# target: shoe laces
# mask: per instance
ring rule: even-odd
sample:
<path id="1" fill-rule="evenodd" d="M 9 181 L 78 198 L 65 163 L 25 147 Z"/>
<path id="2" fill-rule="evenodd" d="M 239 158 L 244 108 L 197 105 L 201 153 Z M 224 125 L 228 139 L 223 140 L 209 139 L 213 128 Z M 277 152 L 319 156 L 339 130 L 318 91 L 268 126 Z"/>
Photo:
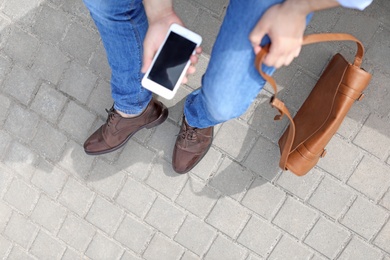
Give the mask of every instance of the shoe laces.
<path id="1" fill-rule="evenodd" d="M 198 134 L 197 129 L 198 128 L 187 127 L 186 130 L 185 130 L 180 133 L 180 137 L 185 140 L 189 141 L 193 141 L 196 140 Z"/>
<path id="2" fill-rule="evenodd" d="M 113 106 L 112 108 L 108 110 L 109 109 L 105 109 L 108 114 L 108 116 L 106 122 L 108 127 L 110 127 L 110 126 L 115 118 L 117 114 L 114 109 Z"/>

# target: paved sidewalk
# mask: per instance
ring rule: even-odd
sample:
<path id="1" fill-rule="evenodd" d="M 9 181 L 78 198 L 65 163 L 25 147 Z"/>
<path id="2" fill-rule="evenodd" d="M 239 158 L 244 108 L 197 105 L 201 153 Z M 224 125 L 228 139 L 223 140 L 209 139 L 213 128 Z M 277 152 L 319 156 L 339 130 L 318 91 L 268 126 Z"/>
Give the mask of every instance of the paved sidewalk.
<path id="1" fill-rule="evenodd" d="M 364 100 L 356 103 L 341 128 L 328 146 L 328 155 L 306 176 L 300 178 L 279 169 L 277 141 L 288 121 L 276 122 L 272 120 L 275 113 L 267 103 L 271 92 L 262 91 L 248 112 L 240 118 L 217 127 L 214 144 L 206 157 L 189 175 L 176 175 L 171 168 L 171 155 L 181 116 L 184 97 L 200 85 L 200 79 L 209 59 L 209 54 L 227 5 L 228 0 L 179 0 L 174 4 L 187 25 L 204 37 L 204 53 L 201 57 L 197 73 L 172 101 L 162 101 L 170 107 L 170 118 L 157 128 L 140 132 L 122 149 L 109 155 L 94 157 L 83 154 L 82 143 L 106 118 L 105 108 L 111 107 L 109 81 L 110 73 L 100 38 L 81 0 L 0 0 L 0 259 L 149 259 L 166 260 L 215 259 L 219 260 L 300 259 L 390 260 L 390 1 L 377 0 L 363 12 L 338 8 L 316 14 L 307 32 L 352 32 L 366 45 L 364 68 L 374 74 Z M 348 43 L 329 43 L 306 47 L 292 65 L 277 72 L 276 78 L 282 89 L 280 95 L 295 112 L 336 50 L 352 58 L 355 46 Z"/>

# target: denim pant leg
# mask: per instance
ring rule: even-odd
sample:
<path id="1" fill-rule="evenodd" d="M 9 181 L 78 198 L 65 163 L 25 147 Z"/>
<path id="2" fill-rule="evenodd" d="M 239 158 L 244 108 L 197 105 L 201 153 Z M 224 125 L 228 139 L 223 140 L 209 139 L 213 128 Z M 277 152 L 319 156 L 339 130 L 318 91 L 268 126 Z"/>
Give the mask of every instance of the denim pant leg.
<path id="1" fill-rule="evenodd" d="M 188 123 L 194 127 L 204 128 L 218 124 L 239 116 L 244 113 L 256 97 L 265 84 L 264 80 L 259 74 L 254 65 L 254 61 L 255 57 L 252 46 L 249 40 L 249 34 L 265 11 L 271 6 L 278 3 L 283 2 L 283 0 L 231 0 L 224 20 L 213 48 L 209 64 L 202 81 L 202 88 L 195 91 L 188 96 L 185 103 L 184 113 Z M 264 66 L 264 71 L 269 74 L 273 73 L 273 68 Z M 269 38 L 264 37 L 262 44 L 269 43 Z"/>
<path id="2" fill-rule="evenodd" d="M 145 89 L 141 85 L 142 74 L 141 72 L 143 49 L 143 43 L 148 26 L 147 19 L 142 2 L 142 0 L 117 0 L 113 1 L 107 0 L 84 0 L 85 4 L 90 11 L 92 17 L 100 33 L 107 55 L 109 64 L 112 71 L 111 82 L 111 87 L 112 97 L 114 101 L 114 108 L 122 112 L 129 114 L 136 114 L 141 112 L 148 104 L 152 96 L 151 92 Z"/>

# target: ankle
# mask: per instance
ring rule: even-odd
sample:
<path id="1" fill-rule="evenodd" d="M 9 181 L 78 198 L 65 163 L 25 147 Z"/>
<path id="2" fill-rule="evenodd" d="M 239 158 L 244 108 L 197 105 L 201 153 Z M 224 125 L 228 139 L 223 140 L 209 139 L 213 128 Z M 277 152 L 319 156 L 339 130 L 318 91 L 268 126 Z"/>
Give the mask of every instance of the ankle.
<path id="1" fill-rule="evenodd" d="M 126 118 L 133 118 L 138 116 L 142 113 L 138 114 L 127 114 L 118 110 L 115 110 L 121 117 Z"/>

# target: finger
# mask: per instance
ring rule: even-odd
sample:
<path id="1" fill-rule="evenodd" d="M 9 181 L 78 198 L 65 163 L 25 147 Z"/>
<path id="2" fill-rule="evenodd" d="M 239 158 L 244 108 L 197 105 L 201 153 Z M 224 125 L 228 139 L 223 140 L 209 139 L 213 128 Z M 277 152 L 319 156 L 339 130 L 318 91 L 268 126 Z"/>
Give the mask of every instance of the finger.
<path id="1" fill-rule="evenodd" d="M 260 45 L 261 41 L 266 34 L 267 32 L 267 28 L 263 24 L 261 19 L 255 26 L 251 32 L 249 36 L 249 39 L 253 47 L 256 54 L 261 50 L 261 49 Z"/>
<path id="2" fill-rule="evenodd" d="M 202 53 L 203 49 L 202 51 L 202 47 L 198 46 L 195 50 L 196 54 L 198 54 L 198 55 Z"/>
<path id="3" fill-rule="evenodd" d="M 198 56 L 194 55 L 193 54 L 190 58 L 191 64 L 195 65 L 196 64 L 197 64 L 199 59 Z"/>
<path id="4" fill-rule="evenodd" d="M 190 75 L 195 73 L 196 71 L 196 70 L 195 66 L 190 66 L 187 71 L 186 74 L 190 74 Z"/>
<path id="5" fill-rule="evenodd" d="M 188 82 L 188 78 L 185 76 L 182 81 L 182 82 L 180 83 L 185 84 Z"/>

